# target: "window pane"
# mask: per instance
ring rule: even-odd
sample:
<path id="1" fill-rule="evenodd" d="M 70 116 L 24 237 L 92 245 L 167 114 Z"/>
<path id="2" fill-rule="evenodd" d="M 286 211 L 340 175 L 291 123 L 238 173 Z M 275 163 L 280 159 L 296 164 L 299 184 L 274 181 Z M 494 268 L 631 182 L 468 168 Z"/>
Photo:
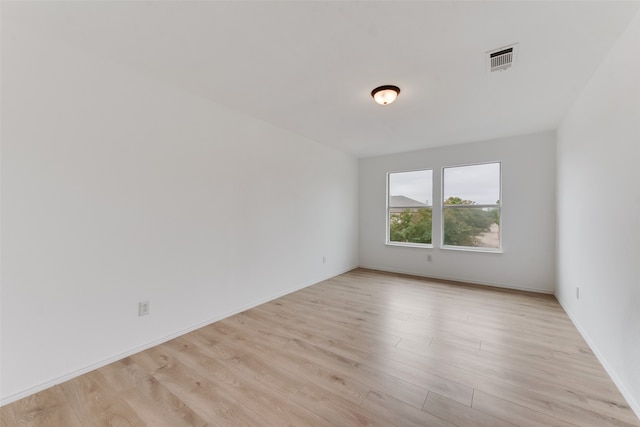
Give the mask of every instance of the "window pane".
<path id="1" fill-rule="evenodd" d="M 500 163 L 484 164 L 444 168 L 444 201 L 445 205 L 465 204 L 499 204 L 500 194 Z"/>
<path id="2" fill-rule="evenodd" d="M 432 244 L 432 170 L 421 170 L 407 172 L 389 173 L 388 214 L 389 229 L 388 234 L 388 241 L 396 243 L 427 244 Z"/>
<path id="3" fill-rule="evenodd" d="M 432 205 L 432 170 L 419 170 L 421 171 L 402 172 L 389 174 L 389 207 L 423 207 Z"/>
<path id="4" fill-rule="evenodd" d="M 432 240 L 432 208 L 426 208 L 406 209 L 392 208 L 389 211 L 389 241 L 395 242 L 431 244 Z"/>
<path id="5" fill-rule="evenodd" d="M 456 207 L 446 207 L 444 210 L 444 245 L 486 248 L 500 248 L 500 208 L 478 208 Z"/>

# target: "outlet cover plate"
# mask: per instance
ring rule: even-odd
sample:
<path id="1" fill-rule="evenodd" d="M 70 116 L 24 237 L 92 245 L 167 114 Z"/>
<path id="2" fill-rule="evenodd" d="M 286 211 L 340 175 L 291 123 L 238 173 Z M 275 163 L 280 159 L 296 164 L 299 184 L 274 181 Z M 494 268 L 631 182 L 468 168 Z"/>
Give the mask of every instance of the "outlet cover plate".
<path id="1" fill-rule="evenodd" d="M 139 316 L 144 316 L 150 314 L 150 302 L 148 301 L 142 301 L 140 302 L 139 303 Z"/>

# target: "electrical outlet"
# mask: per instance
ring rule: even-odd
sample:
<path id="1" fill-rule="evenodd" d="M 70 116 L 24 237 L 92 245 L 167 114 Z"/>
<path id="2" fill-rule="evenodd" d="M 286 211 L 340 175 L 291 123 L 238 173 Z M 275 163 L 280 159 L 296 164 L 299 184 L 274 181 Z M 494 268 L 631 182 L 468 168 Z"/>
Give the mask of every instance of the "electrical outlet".
<path id="1" fill-rule="evenodd" d="M 143 302 L 139 302 L 139 316 L 144 316 L 150 314 L 150 302 L 148 301 L 141 301 Z"/>
<path id="2" fill-rule="evenodd" d="M 580 297 L 580 288 L 578 287 L 576 287 L 576 297 L 579 301 Z"/>
<path id="3" fill-rule="evenodd" d="M 327 263 L 326 262 L 326 258 L 327 257 L 323 256 L 322 259 L 323 264 Z"/>
<path id="4" fill-rule="evenodd" d="M 428 262 L 432 262 L 432 255 L 430 254 L 427 255 L 427 260 Z"/>

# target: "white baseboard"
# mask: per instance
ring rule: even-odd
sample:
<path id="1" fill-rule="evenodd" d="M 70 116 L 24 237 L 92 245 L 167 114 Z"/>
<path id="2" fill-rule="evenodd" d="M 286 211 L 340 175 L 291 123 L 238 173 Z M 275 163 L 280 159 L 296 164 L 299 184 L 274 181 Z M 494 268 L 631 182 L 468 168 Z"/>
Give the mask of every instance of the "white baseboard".
<path id="1" fill-rule="evenodd" d="M 516 290 L 543 294 L 554 295 L 554 290 L 543 290 L 539 289 L 508 285 L 464 279 L 452 277 L 448 277 L 414 272 L 395 269 L 390 269 L 364 265 L 360 265 L 360 268 L 363 268 L 377 271 L 402 274 L 420 277 L 430 279 L 442 280 L 486 286 L 495 287 L 506 289 Z"/>
<path id="2" fill-rule="evenodd" d="M 231 316 L 268 302 L 328 279 L 355 269 L 357 265 L 318 280 L 315 280 L 245 305 L 225 313 L 215 316 L 211 318 L 157 339 L 112 356 L 90 365 L 70 372 L 66 374 L 13 394 L 3 397 L 0 401 L 0 407 L 49 388 L 127 357 L 158 345 Z"/>
<path id="3" fill-rule="evenodd" d="M 618 389 L 638 418 L 640 419 L 640 402 L 636 401 L 634 397 L 626 387 L 624 382 L 620 378 L 599 349 L 595 343 L 590 337 L 586 330 L 582 328 L 582 327 L 575 317 L 566 307 L 560 298 L 556 294 L 556 298 L 561 306 L 567 314 L 571 321 L 587 343 Z"/>

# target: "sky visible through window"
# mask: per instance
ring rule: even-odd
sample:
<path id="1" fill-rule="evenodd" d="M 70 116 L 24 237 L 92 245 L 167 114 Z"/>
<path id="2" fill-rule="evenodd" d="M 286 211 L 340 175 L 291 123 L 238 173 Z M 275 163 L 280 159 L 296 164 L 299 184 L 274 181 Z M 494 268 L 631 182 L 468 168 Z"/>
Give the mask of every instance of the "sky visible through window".
<path id="1" fill-rule="evenodd" d="M 464 200 L 468 200 L 473 201 L 477 204 L 496 204 L 500 197 L 500 163 L 485 164 L 444 168 L 444 191 L 443 200 L 447 200 L 450 197 L 458 197 Z"/>
<path id="2" fill-rule="evenodd" d="M 431 206 L 433 201 L 432 192 L 432 170 L 420 170 L 416 171 L 393 173 L 389 174 L 389 194 L 392 196 L 404 196 Z"/>

